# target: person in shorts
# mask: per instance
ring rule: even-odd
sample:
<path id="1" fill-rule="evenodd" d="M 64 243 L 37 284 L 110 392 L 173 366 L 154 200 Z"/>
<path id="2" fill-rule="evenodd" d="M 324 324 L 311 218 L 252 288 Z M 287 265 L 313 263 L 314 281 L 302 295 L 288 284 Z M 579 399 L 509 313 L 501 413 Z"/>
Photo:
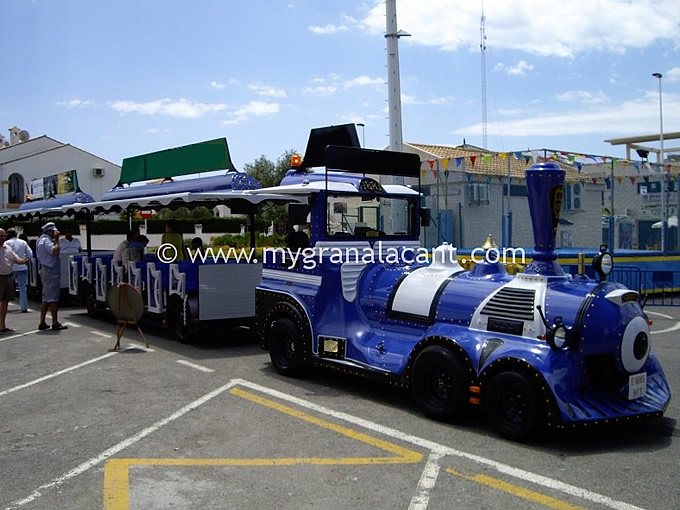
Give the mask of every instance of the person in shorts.
<path id="1" fill-rule="evenodd" d="M 56 331 L 67 329 L 67 326 L 63 325 L 58 322 L 58 305 L 61 289 L 59 232 L 53 222 L 49 222 L 42 226 L 42 234 L 39 238 L 36 244 L 36 256 L 38 260 L 39 269 L 39 273 L 42 285 L 42 302 L 41 304 L 39 330 L 45 330 L 49 329 Z M 50 311 L 52 322 L 51 326 L 47 325 L 45 321 L 48 309 Z"/>
<path id="2" fill-rule="evenodd" d="M 5 230 L 0 227 L 0 333 L 11 332 L 15 330 L 7 327 L 6 322 L 6 318 L 9 300 L 13 300 L 15 291 L 14 287 L 13 264 L 27 264 L 28 258 L 20 258 L 5 242 L 7 235 Z"/>

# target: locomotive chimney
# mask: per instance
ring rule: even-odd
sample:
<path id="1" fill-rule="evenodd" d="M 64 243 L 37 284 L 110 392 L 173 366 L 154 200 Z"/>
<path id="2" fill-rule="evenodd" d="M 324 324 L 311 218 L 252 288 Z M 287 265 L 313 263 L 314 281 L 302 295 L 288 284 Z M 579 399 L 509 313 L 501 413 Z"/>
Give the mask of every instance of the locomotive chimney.
<path id="1" fill-rule="evenodd" d="M 565 172 L 555 163 L 549 162 L 536 164 L 526 171 L 526 181 L 530 212 L 534 234 L 534 243 L 533 262 L 526 268 L 525 273 L 549 276 L 564 276 L 561 266 L 556 262 L 557 254 L 554 250 L 560 212 L 563 198 L 565 177 Z"/>

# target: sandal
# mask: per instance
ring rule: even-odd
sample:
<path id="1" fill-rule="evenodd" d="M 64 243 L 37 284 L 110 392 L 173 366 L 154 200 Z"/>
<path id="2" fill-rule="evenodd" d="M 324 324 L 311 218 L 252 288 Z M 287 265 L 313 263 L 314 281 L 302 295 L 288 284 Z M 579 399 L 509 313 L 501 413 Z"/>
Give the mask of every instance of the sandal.
<path id="1" fill-rule="evenodd" d="M 0 333 L 14 332 L 15 330 L 11 328 L 6 327 L 1 329 L 0 328 Z"/>
<path id="2" fill-rule="evenodd" d="M 62 324 L 58 323 L 57 324 L 53 324 L 51 327 L 51 330 L 56 331 L 64 330 L 68 328 L 69 327 Z"/>

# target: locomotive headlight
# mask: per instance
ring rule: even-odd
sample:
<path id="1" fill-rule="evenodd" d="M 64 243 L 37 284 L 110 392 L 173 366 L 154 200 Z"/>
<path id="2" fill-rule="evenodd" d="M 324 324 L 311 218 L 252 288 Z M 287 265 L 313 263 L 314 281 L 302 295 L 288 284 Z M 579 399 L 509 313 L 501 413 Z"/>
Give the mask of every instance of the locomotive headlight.
<path id="1" fill-rule="evenodd" d="M 556 349 L 562 349 L 566 346 L 567 342 L 567 330 L 564 325 L 560 325 L 555 329 L 554 333 L 553 342 Z"/>
<path id="2" fill-rule="evenodd" d="M 646 320 L 642 317 L 636 317 L 630 321 L 626 327 L 621 344 L 621 360 L 626 371 L 630 373 L 636 373 L 642 368 L 647 360 L 651 348 L 651 344 L 649 334 L 649 326 Z"/>
<path id="3" fill-rule="evenodd" d="M 610 274 L 613 269 L 614 262 L 612 253 L 608 251 L 607 246 L 604 244 L 600 246 L 600 250 L 598 254 L 594 257 L 592 263 L 593 267 L 600 277 L 600 280 L 605 280 L 608 275 Z"/>
<path id="4" fill-rule="evenodd" d="M 568 347 L 569 337 L 569 330 L 564 323 L 563 324 L 560 317 L 550 328 L 546 334 L 546 339 L 551 348 L 555 350 L 562 350 Z"/>

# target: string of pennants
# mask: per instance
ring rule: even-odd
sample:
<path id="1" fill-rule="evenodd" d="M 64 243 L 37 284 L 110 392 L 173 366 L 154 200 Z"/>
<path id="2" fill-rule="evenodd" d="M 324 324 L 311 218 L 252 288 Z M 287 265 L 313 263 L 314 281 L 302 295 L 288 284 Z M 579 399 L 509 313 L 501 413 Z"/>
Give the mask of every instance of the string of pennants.
<path id="1" fill-rule="evenodd" d="M 468 182 L 473 179 L 472 174 L 476 175 L 478 181 L 490 183 L 493 176 L 486 174 L 478 174 L 474 172 L 475 165 L 479 164 L 484 165 L 489 163 L 493 157 L 505 161 L 510 158 L 522 161 L 528 166 L 533 162 L 540 161 L 552 160 L 567 164 L 574 165 L 580 174 L 584 164 L 581 160 L 592 160 L 592 163 L 585 163 L 589 166 L 598 168 L 603 167 L 609 168 L 614 165 L 634 166 L 637 176 L 614 176 L 619 185 L 628 180 L 633 186 L 639 178 L 643 178 L 645 182 L 649 182 L 649 176 L 640 176 L 641 170 L 646 170 L 651 174 L 672 174 L 674 178 L 678 178 L 680 167 L 665 164 L 662 169 L 660 164 L 637 161 L 632 161 L 606 156 L 587 155 L 542 149 L 526 152 L 522 151 L 501 153 L 489 153 L 476 155 L 426 160 L 430 171 L 437 181 L 442 167 L 445 180 L 449 175 L 449 167 L 460 170 L 465 162 Z M 590 182 L 594 184 L 603 183 L 610 185 L 611 177 L 599 177 L 583 175 L 577 179 L 567 178 L 568 181 L 585 183 Z M 421 177 L 426 178 L 428 169 L 421 169 Z M 497 175 L 498 182 L 501 184 L 506 175 Z M 521 185 L 523 178 L 510 177 Z"/>

